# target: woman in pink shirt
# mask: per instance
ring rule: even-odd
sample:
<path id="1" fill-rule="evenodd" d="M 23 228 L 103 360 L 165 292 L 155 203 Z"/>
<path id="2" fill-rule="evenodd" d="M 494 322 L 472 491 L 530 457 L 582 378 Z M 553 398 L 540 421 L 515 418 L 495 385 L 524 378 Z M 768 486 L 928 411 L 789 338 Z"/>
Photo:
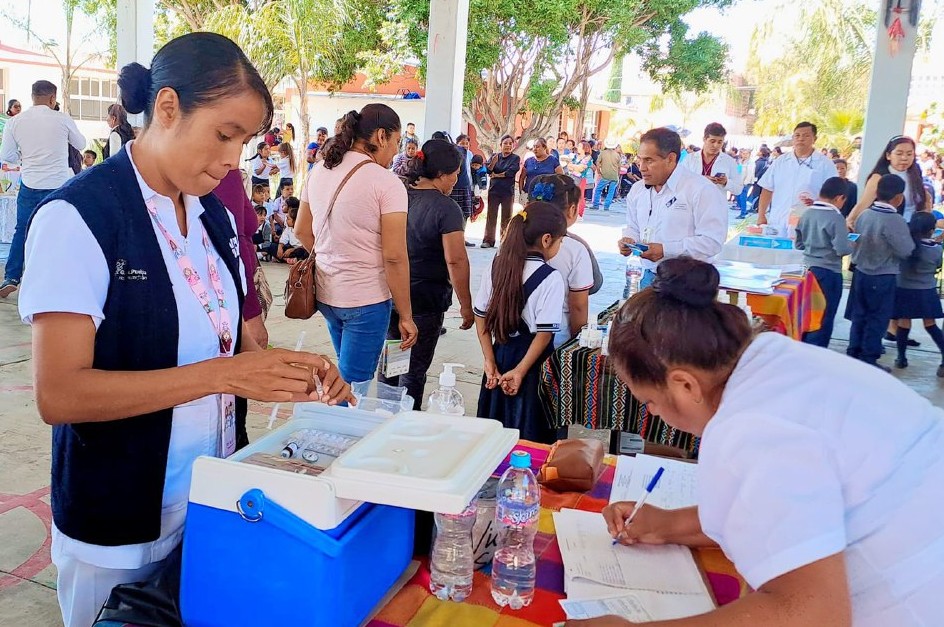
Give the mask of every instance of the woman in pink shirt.
<path id="1" fill-rule="evenodd" d="M 336 134 L 319 153 L 323 158 L 310 172 L 306 181 L 295 231 L 305 248 L 317 255 L 316 284 L 317 307 L 326 320 L 339 361 L 338 366 L 345 380 L 353 382 L 369 381 L 374 377 L 385 340 L 392 307 L 396 307 L 399 317 L 399 328 L 404 348 L 412 347 L 418 336 L 411 309 L 409 261 L 406 242 L 407 192 L 398 176 L 388 169 L 399 148 L 401 123 L 396 111 L 383 104 L 368 104 L 360 112 L 350 111 L 338 122 Z M 329 215 L 328 210 L 335 195 L 334 206 Z"/>

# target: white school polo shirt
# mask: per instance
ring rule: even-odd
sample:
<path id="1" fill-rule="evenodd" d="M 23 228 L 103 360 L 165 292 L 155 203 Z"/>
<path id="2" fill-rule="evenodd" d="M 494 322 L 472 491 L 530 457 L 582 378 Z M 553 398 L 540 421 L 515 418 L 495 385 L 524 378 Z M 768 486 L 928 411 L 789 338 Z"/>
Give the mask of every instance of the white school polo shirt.
<path id="1" fill-rule="evenodd" d="M 721 192 L 729 192 L 736 196 L 741 193 L 744 186 L 743 174 L 739 172 L 738 165 L 734 158 L 722 151 L 717 156 L 710 173 L 713 177 L 722 174 L 727 175 L 727 185 L 715 185 Z M 703 150 L 691 155 L 678 165 L 697 175 L 703 176 Z"/>
<path id="2" fill-rule="evenodd" d="M 944 412 L 890 375 L 835 352 L 804 344 L 774 333 L 764 333 L 750 344 L 729 379 L 718 410 L 703 433 L 698 468 L 698 511 L 703 531 L 719 544 L 753 589 L 797 568 L 841 552 L 845 555 L 855 626 L 881 627 L 941 624 L 939 599 L 944 589 L 944 455 Z"/>
<path id="3" fill-rule="evenodd" d="M 559 272 L 554 271 L 542 281 L 527 300 L 522 313 L 522 318 L 531 333 L 544 332 L 557 333 L 561 327 L 561 318 L 565 297 L 564 281 Z M 479 289 L 473 303 L 474 315 L 484 318 L 489 307 L 492 294 L 492 280 L 491 271 L 495 256 L 481 277 Z M 525 264 L 523 275 L 523 283 L 545 262 L 542 258 L 529 256 Z"/>
<path id="4" fill-rule="evenodd" d="M 772 162 L 758 183 L 763 188 L 772 192 L 772 197 L 767 218 L 769 225 L 777 228 L 784 233 L 788 224 L 791 210 L 800 203 L 800 195 L 806 191 L 814 200 L 818 198 L 823 184 L 829 178 L 838 176 L 834 162 L 815 148 L 811 156 L 799 160 L 795 154 L 785 154 Z"/>
<path id="5" fill-rule="evenodd" d="M 569 292 L 589 291 L 593 284 L 593 276 L 592 263 L 586 247 L 573 238 L 564 236 L 559 252 L 547 263 L 559 272 L 565 283 L 565 291 L 560 329 L 554 336 L 554 347 L 557 348 L 572 337 L 569 326 Z"/>
<path id="6" fill-rule="evenodd" d="M 632 186 L 627 199 L 627 224 L 624 234 L 638 242 L 643 241 L 644 235 L 649 232 L 648 242 L 661 243 L 664 248 L 664 259 L 684 255 L 711 263 L 720 252 L 726 239 L 728 222 L 727 203 L 720 190 L 700 174 L 696 174 L 678 165 L 660 191 L 641 182 Z M 654 271 L 659 263 L 642 259 L 643 268 Z"/>
<path id="7" fill-rule="evenodd" d="M 87 315 L 99 326 L 104 317 L 104 306 L 108 292 L 110 273 L 100 246 L 74 206 L 62 200 L 55 200 L 43 206 L 33 220 L 26 243 L 25 270 L 18 303 L 20 316 L 29 325 L 34 315 L 49 312 L 66 312 Z M 219 456 L 219 395 L 212 395 L 174 407 L 172 415 L 172 426 L 163 494 L 161 536 L 153 542 L 120 546 L 100 546 L 74 540 L 52 526 L 52 559 L 65 555 L 101 568 L 134 569 L 165 558 L 181 540 L 193 462 L 200 455 Z M 165 239 L 154 225 L 154 234 L 161 250 L 172 286 L 179 320 L 178 365 L 182 366 L 219 357 L 219 339 L 204 310 L 187 283 Z M 180 232 L 172 199 L 157 194 L 147 185 L 135 165 L 132 150 L 133 141 L 126 145 L 143 199 L 153 198 L 164 226 L 177 242 L 185 242 L 195 268 L 201 276 L 208 276 L 207 256 L 202 241 L 203 230 L 199 219 L 204 210 L 198 197 L 184 196 L 188 229 L 186 240 Z M 219 255 L 214 253 L 213 258 L 218 265 L 233 326 L 241 323 L 236 286 Z M 240 276 L 245 294 L 244 272 L 240 270 Z M 235 234 L 236 228 L 231 215 L 227 213 Z"/>

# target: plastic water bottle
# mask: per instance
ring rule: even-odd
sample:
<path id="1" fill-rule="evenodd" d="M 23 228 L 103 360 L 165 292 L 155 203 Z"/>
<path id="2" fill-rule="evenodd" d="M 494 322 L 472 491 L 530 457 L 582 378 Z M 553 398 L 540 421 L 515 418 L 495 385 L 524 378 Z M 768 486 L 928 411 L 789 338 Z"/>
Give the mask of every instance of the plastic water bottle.
<path id="1" fill-rule="evenodd" d="M 472 541 L 472 532 L 476 519 L 476 505 L 474 500 L 462 513 L 456 515 L 435 513 L 436 535 L 433 545 L 430 564 L 431 575 L 429 589 L 438 598 L 443 601 L 450 600 L 460 602 L 466 599 L 472 591 L 474 564 L 474 553 Z"/>
<path id="2" fill-rule="evenodd" d="M 536 566 L 533 544 L 537 529 L 540 505 L 540 488 L 530 468 L 531 460 L 529 452 L 514 451 L 511 456 L 511 465 L 504 473 L 499 483 L 496 519 L 499 531 L 498 547 L 493 558 L 492 573 L 492 597 L 499 606 L 508 606 L 516 610 L 529 605 L 534 597 Z"/>
<path id="3" fill-rule="evenodd" d="M 640 287 L 643 275 L 643 270 L 640 257 L 635 254 L 631 254 L 627 259 L 626 266 L 626 281 L 623 294 L 623 301 L 627 300 L 640 291 Z"/>
<path id="4" fill-rule="evenodd" d="M 452 368 L 465 366 L 463 364 L 451 363 L 445 363 L 439 379 L 439 388 L 430 395 L 428 403 L 428 411 L 436 414 L 462 416 L 465 412 L 464 401 L 460 392 L 455 388 L 456 382 L 456 376 Z"/>

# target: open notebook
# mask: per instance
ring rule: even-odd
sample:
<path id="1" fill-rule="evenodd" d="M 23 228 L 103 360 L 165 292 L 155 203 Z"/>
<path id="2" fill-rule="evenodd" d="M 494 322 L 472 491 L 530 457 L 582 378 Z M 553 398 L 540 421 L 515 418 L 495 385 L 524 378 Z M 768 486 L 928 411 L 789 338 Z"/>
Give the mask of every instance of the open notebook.
<path id="1" fill-rule="evenodd" d="M 619 455 L 611 492 L 610 503 L 622 501 L 636 501 L 641 498 L 650 480 L 656 473 L 659 467 L 663 467 L 665 471 L 646 503 L 664 509 L 675 509 L 696 505 L 696 464 L 648 455 L 640 454 L 633 457 Z"/>
<path id="2" fill-rule="evenodd" d="M 715 605 L 704 579 L 688 548 L 676 545 L 626 547 L 613 544 L 601 514 L 576 510 L 565 509 L 553 514 L 565 571 L 565 591 L 569 602 L 585 602 L 628 597 L 635 602 L 624 602 L 643 611 L 626 617 L 637 620 L 647 615 L 653 620 L 666 620 L 700 614 L 713 610 Z M 605 608 L 608 603 L 591 604 Z"/>

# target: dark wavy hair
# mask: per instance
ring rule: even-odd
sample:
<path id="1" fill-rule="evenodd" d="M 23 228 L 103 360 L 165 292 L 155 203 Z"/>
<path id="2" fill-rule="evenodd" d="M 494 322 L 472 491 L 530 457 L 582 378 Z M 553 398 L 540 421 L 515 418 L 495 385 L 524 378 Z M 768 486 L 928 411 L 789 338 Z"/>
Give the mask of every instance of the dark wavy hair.
<path id="1" fill-rule="evenodd" d="M 409 185 L 415 184 L 420 177 L 434 179 L 446 174 L 450 174 L 458 171 L 462 163 L 462 158 L 457 147 L 446 140 L 432 139 L 422 144 L 422 158 L 414 158 L 412 167 L 405 176 Z"/>
<path id="2" fill-rule="evenodd" d="M 663 260 L 658 266 L 656 279 L 651 287 L 636 294 L 624 304 L 612 324 L 608 348 L 610 357 L 617 369 L 632 381 L 660 386 L 665 386 L 668 371 L 673 367 L 688 366 L 711 372 L 732 368 L 754 336 L 746 315 L 739 308 L 716 300 L 720 279 L 719 271 L 710 264 L 685 256 Z"/>
<path id="3" fill-rule="evenodd" d="M 364 141 L 368 152 L 373 153 L 379 148 L 371 142 L 374 134 L 377 130 L 382 130 L 389 134 L 401 131 L 401 122 L 399 116 L 393 109 L 386 105 L 378 103 L 371 103 L 362 108 L 360 112 L 350 111 L 337 121 L 334 137 L 328 139 L 321 151 L 324 167 L 331 169 L 340 164 L 346 154 L 358 139 Z"/>
<path id="4" fill-rule="evenodd" d="M 144 112 L 146 129 L 150 122 L 157 93 L 164 88 L 173 89 L 177 94 L 181 111 L 185 115 L 200 107 L 218 103 L 221 99 L 244 94 L 248 91 L 255 92 L 263 101 L 265 114 L 256 133 L 260 133 L 269 127 L 273 119 L 274 106 L 269 90 L 258 72 L 240 48 L 231 40 L 221 35 L 207 32 L 194 32 L 172 39 L 155 54 L 149 69 L 137 63 L 128 64 L 121 69 L 118 79 L 121 105 L 131 114 Z"/>
<path id="5" fill-rule="evenodd" d="M 921 169 L 917 161 L 916 143 L 912 138 L 904 136 L 896 136 L 891 139 L 877 161 L 869 176 L 877 175 L 881 176 L 890 174 L 890 161 L 887 156 L 898 146 L 906 143 L 910 145 L 915 153 L 915 159 L 907 171 L 908 185 L 916 211 L 926 211 L 926 196 Z M 902 206 L 899 211 L 904 211 Z"/>
<path id="6" fill-rule="evenodd" d="M 528 203 L 523 210 L 511 219 L 502 238 L 502 244 L 492 266 L 491 273 L 493 290 L 485 318 L 485 329 L 500 343 L 506 343 L 509 337 L 518 330 L 525 304 L 523 290 L 525 263 L 530 250 L 536 247 L 544 235 L 548 234 L 555 238 L 566 236 L 567 225 L 562 213 L 554 204 L 537 201 Z"/>

